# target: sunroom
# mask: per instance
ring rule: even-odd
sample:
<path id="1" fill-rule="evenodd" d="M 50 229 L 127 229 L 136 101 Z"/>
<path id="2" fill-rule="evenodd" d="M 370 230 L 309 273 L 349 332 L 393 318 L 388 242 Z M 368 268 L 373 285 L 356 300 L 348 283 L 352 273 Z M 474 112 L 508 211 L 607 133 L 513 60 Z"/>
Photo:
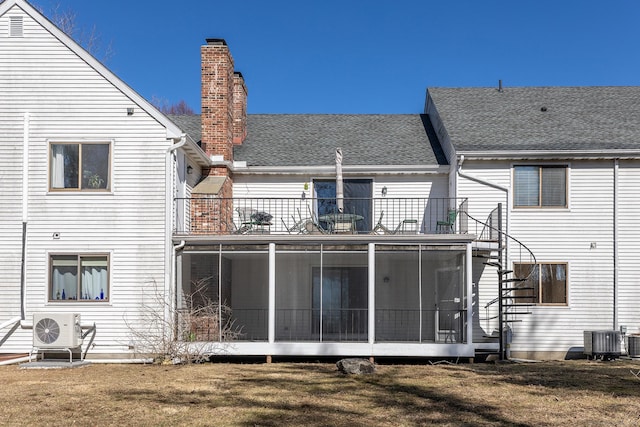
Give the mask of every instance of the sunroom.
<path id="1" fill-rule="evenodd" d="M 209 301 L 218 311 L 215 320 L 190 325 L 189 339 L 200 342 L 225 343 L 225 352 L 232 355 L 305 356 L 373 356 L 470 357 L 474 354 L 471 329 L 471 257 L 472 234 L 391 235 L 354 235 L 333 235 L 278 236 L 272 235 L 189 236 L 177 257 L 177 297 L 178 312 Z"/>

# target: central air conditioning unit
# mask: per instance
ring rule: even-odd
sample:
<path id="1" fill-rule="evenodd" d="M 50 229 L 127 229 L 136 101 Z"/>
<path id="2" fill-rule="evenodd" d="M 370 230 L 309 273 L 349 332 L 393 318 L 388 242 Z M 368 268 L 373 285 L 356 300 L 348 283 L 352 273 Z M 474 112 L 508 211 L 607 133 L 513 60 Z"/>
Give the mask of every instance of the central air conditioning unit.
<path id="1" fill-rule="evenodd" d="M 629 357 L 634 358 L 640 358 L 640 335 L 632 334 L 627 337 L 627 352 Z"/>
<path id="2" fill-rule="evenodd" d="M 611 359 L 620 357 L 621 353 L 621 332 L 616 330 L 599 330 L 597 331 L 584 331 L 584 354 L 595 358 L 599 357 L 602 359 Z"/>
<path id="3" fill-rule="evenodd" d="M 33 316 L 33 346 L 39 348 L 76 348 L 81 346 L 82 342 L 82 332 L 80 318 L 80 314 L 68 313 L 35 313 Z"/>

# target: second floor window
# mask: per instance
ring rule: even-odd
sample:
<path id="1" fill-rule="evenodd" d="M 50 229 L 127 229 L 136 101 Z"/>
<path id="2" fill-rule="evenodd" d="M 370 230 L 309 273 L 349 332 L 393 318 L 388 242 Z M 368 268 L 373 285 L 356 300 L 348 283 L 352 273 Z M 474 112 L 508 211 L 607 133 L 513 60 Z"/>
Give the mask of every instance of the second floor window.
<path id="1" fill-rule="evenodd" d="M 567 207 L 567 166 L 542 166 L 520 165 L 514 167 L 514 194 L 513 198 L 515 207 Z"/>
<path id="2" fill-rule="evenodd" d="M 106 190 L 110 189 L 110 143 L 52 143 L 50 147 L 51 156 L 50 161 L 50 190 L 82 190 L 87 191 Z"/>

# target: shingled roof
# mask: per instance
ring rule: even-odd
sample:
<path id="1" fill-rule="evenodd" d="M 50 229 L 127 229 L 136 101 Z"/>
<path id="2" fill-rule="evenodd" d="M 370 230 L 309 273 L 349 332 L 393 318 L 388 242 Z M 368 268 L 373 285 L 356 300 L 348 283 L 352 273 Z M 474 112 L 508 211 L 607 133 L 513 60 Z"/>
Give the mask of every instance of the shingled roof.
<path id="1" fill-rule="evenodd" d="M 442 165 L 447 163 L 427 116 L 418 114 L 408 115 L 352 115 L 314 114 L 260 114 L 247 116 L 247 137 L 243 144 L 234 147 L 234 160 L 239 161 L 246 161 L 248 166 L 327 166 L 335 164 L 335 149 L 339 147 L 343 148 L 345 165 Z M 169 116 L 172 120 L 196 141 L 201 141 L 200 116 Z"/>
<path id="2" fill-rule="evenodd" d="M 457 152 L 538 150 L 631 150 L 640 149 L 640 87 L 507 87 L 500 91 L 496 88 L 429 88 L 428 93 L 432 100 Z"/>

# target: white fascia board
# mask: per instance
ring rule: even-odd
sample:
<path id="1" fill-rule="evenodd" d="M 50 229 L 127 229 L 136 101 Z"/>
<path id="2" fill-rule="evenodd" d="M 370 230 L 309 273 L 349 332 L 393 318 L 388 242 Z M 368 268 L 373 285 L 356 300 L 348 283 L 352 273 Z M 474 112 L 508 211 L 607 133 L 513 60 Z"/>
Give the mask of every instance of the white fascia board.
<path id="1" fill-rule="evenodd" d="M 360 174 L 409 174 L 413 175 L 418 174 L 446 174 L 451 170 L 449 165 L 440 166 L 426 165 L 407 165 L 399 166 L 395 165 L 391 166 L 377 165 L 358 165 L 356 166 L 343 166 L 343 173 L 355 175 Z M 236 167 L 232 171 L 237 174 L 262 174 L 267 175 L 271 174 L 284 175 L 331 175 L 335 174 L 335 166 L 292 166 L 288 167 L 278 166 L 248 166 L 244 168 Z"/>
<path id="2" fill-rule="evenodd" d="M 0 3 L 0 16 L 4 15 L 10 8 L 17 4 L 18 4 L 18 6 L 21 4 L 25 4 L 25 2 L 23 1 L 9 0 L 4 0 L 6 1 Z"/>
<path id="3" fill-rule="evenodd" d="M 208 156 L 196 142 L 187 134 L 186 137 L 186 143 L 183 147 L 183 149 L 187 154 L 198 166 L 203 167 L 210 167 L 210 161 Z"/>
<path id="4" fill-rule="evenodd" d="M 139 107 L 155 119 L 166 128 L 167 134 L 167 139 L 177 139 L 181 137 L 183 133 L 177 126 L 145 99 L 112 72 L 70 37 L 61 30 L 46 17 L 24 0 L 5 0 L 0 6 L 0 17 L 14 6 L 18 7 L 47 30 L 62 43 L 119 90 Z"/>
<path id="5" fill-rule="evenodd" d="M 463 155 L 466 160 L 516 160 L 539 159 L 551 160 L 582 159 L 588 160 L 599 159 L 636 159 L 640 158 L 640 149 L 638 150 L 532 150 L 510 151 L 457 151 L 458 156 Z"/>

